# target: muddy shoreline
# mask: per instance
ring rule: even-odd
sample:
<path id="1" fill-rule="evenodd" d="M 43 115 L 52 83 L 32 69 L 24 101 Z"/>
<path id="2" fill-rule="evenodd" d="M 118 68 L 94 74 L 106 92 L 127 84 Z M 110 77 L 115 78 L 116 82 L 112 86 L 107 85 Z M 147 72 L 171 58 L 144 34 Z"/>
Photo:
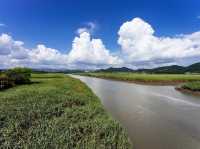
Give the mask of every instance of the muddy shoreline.
<path id="1" fill-rule="evenodd" d="M 200 91 L 195 91 L 188 89 L 187 89 L 180 87 L 176 87 L 175 89 L 183 93 L 192 94 L 193 95 L 200 96 Z"/>

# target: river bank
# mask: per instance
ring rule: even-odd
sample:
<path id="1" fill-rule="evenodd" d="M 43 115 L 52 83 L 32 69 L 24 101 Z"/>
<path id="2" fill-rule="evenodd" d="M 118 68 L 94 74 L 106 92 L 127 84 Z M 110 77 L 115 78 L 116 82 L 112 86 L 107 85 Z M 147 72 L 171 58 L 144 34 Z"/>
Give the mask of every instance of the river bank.
<path id="1" fill-rule="evenodd" d="M 180 87 L 176 87 L 175 89 L 183 93 L 192 94 L 193 95 L 200 96 L 200 91 L 195 91 L 188 89 L 187 89 Z"/>
<path id="2" fill-rule="evenodd" d="M 148 85 L 159 85 L 164 86 L 169 85 L 178 86 L 180 87 L 174 87 L 178 90 L 182 92 L 198 95 L 200 94 L 200 86 L 198 91 L 193 89 L 194 88 L 185 88 L 181 85 L 179 84 L 183 84 L 187 82 L 194 82 L 200 81 L 200 75 L 184 74 L 146 74 L 128 73 L 82 73 L 79 75 L 86 76 L 99 78 L 106 79 L 120 81 L 124 81 L 126 82 L 139 84 Z"/>
<path id="3" fill-rule="evenodd" d="M 113 148 L 131 148 L 131 145 L 125 131 L 117 121 L 113 120 L 109 114 L 104 109 L 99 99 L 85 84 L 78 80 L 62 74 L 32 74 L 31 84 L 17 86 L 0 92 L 0 148 L 106 148 L 104 147 Z"/>
<path id="4" fill-rule="evenodd" d="M 178 87 L 176 87 L 177 90 L 183 92 L 183 93 L 187 93 L 200 96 L 200 82 L 198 81 L 194 82 L 188 82 L 183 84 Z"/>

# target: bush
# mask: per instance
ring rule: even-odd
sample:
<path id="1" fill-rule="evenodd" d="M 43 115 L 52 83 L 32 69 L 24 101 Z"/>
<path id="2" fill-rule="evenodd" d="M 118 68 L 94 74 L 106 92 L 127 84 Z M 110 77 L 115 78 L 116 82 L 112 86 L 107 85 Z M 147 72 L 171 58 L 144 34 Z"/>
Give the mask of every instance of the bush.
<path id="1" fill-rule="evenodd" d="M 14 82 L 8 77 L 5 75 L 1 74 L 0 77 L 0 90 L 8 88 L 14 86 Z"/>
<path id="2" fill-rule="evenodd" d="M 182 85 L 182 88 L 187 89 L 194 91 L 200 91 L 200 81 L 195 81 L 197 82 L 189 82 Z"/>
<path id="3" fill-rule="evenodd" d="M 19 84 L 26 84 L 30 83 L 31 71 L 32 73 L 31 69 L 27 68 L 21 68 L 17 67 L 19 68 L 15 68 L 7 70 L 5 73 L 9 79 L 10 78 L 16 85 Z"/>

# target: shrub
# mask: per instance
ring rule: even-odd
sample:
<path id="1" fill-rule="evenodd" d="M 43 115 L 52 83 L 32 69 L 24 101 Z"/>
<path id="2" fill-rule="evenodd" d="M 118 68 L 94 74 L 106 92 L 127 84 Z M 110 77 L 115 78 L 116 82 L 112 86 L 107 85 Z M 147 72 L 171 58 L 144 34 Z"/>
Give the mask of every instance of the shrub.
<path id="1" fill-rule="evenodd" d="M 194 91 L 200 91 L 200 81 L 195 81 L 197 82 L 189 82 L 182 85 L 182 88 L 187 89 Z"/>
<path id="2" fill-rule="evenodd" d="M 9 78 L 16 84 L 26 84 L 30 83 L 31 71 L 31 69 L 27 68 L 18 68 L 20 67 L 16 68 L 10 69 L 6 71 L 6 74 L 8 77 Z"/>
<path id="3" fill-rule="evenodd" d="M 8 88 L 14 86 L 14 82 L 8 77 L 5 75 L 1 74 L 0 77 L 0 90 Z"/>

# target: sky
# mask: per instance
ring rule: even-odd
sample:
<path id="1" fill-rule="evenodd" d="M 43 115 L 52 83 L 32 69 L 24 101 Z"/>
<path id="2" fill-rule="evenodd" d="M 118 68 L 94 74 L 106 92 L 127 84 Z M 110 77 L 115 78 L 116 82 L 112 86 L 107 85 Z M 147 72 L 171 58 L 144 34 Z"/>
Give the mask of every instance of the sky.
<path id="1" fill-rule="evenodd" d="M 120 67 L 124 66 L 135 69 L 142 68 L 149 68 L 168 65 L 188 65 L 200 61 L 200 0 L 167 0 L 163 1 L 159 0 L 95 0 L 7 0 L 0 0 L 0 68 L 7 68 L 19 66 L 35 68 L 72 69 L 96 69 L 110 67 Z"/>

